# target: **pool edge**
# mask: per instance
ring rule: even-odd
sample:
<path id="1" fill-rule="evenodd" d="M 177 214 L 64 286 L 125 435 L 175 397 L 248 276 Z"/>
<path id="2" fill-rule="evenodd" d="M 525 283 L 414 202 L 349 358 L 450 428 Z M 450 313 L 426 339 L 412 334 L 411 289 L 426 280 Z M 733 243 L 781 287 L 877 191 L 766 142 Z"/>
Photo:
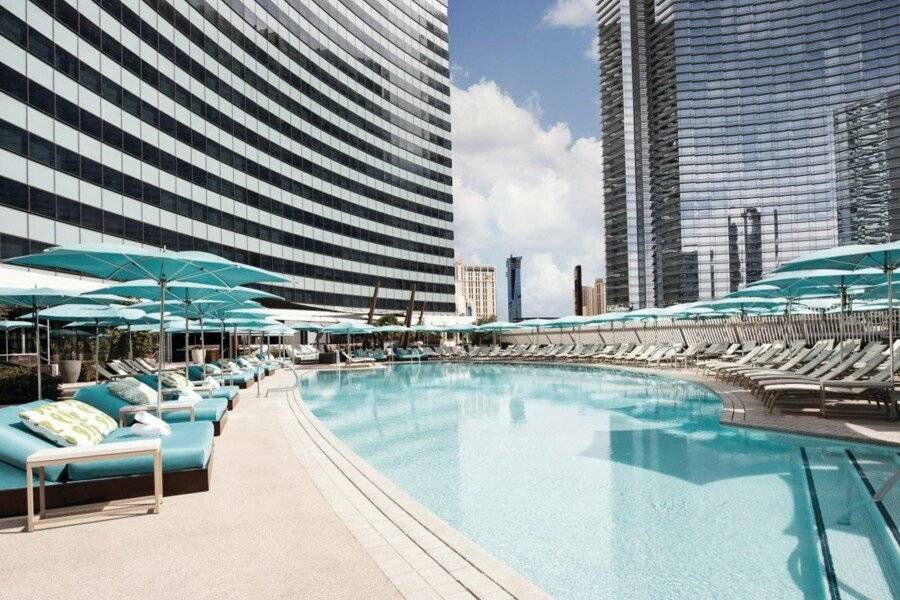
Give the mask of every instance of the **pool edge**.
<path id="1" fill-rule="evenodd" d="M 294 449 L 326 500 L 401 594 L 408 597 L 457 597 L 461 590 L 479 598 L 497 598 L 546 599 L 551 597 L 534 583 L 511 568 L 444 521 L 409 495 L 354 452 L 322 423 L 304 403 L 298 391 L 296 397 L 290 394 L 289 407 L 281 416 L 284 426 L 286 420 L 293 421 L 293 429 L 304 434 L 308 444 L 299 443 Z M 448 582 L 448 575 L 456 585 Z"/>

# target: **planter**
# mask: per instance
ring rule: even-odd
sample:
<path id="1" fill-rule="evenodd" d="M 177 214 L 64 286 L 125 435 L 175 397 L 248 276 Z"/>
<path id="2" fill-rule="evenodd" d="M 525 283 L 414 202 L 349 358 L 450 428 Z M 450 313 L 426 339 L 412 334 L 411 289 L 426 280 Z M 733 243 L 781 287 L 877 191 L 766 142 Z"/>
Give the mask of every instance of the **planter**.
<path id="1" fill-rule="evenodd" d="M 64 360 L 60 362 L 61 372 L 61 376 L 64 383 L 74 383 L 78 381 L 82 367 L 82 360 Z"/>

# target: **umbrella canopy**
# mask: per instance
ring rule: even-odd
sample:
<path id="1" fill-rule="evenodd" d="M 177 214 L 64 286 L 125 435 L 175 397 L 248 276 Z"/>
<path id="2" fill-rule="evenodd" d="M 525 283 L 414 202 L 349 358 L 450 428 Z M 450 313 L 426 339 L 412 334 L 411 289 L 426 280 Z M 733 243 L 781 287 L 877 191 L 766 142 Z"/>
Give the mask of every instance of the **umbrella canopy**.
<path id="1" fill-rule="evenodd" d="M 316 332 L 322 330 L 322 326 L 317 324 L 306 322 L 300 322 L 288 325 L 293 329 L 300 332 Z"/>
<path id="2" fill-rule="evenodd" d="M 190 281 L 171 281 L 165 288 L 165 296 L 164 300 L 190 303 L 201 300 L 213 300 L 235 302 L 241 302 L 255 298 L 279 298 L 273 294 L 245 287 L 231 287 L 220 285 L 214 285 Z M 97 290 L 91 294 L 112 294 L 150 300 L 162 300 L 161 294 L 162 290 L 157 281 L 150 279 L 141 279 L 114 284 Z"/>
<path id="3" fill-rule="evenodd" d="M 517 323 L 506 322 L 500 321 L 486 323 L 478 326 L 478 330 L 488 332 L 513 330 L 522 327 Z"/>
<path id="4" fill-rule="evenodd" d="M 731 298 L 729 297 L 707 302 L 703 302 L 697 305 L 698 308 L 710 308 L 716 311 L 732 309 L 743 311 L 755 309 L 770 309 L 777 306 L 784 306 L 783 300 L 761 297 Z"/>
<path id="5" fill-rule="evenodd" d="M 349 335 L 366 334 L 374 332 L 375 328 L 373 326 L 361 323 L 348 321 L 346 322 L 340 322 L 325 327 L 320 331 L 323 333 L 332 334 Z"/>
<path id="6" fill-rule="evenodd" d="M 143 248 L 121 244 L 102 244 L 92 245 L 76 245 L 51 247 L 40 253 L 7 259 L 7 263 L 22 266 L 67 270 L 106 279 L 121 281 L 148 279 L 156 281 L 189 281 L 230 287 L 258 282 L 289 282 L 286 278 L 265 270 L 237 263 L 212 254 L 201 252 L 176 252 L 155 248 Z"/>
<path id="7" fill-rule="evenodd" d="M 882 244 L 840 246 L 808 254 L 788 262 L 775 269 L 774 273 L 820 269 L 854 270 L 873 268 L 883 271 L 893 270 L 900 267 L 900 242 L 890 242 Z"/>
<path id="8" fill-rule="evenodd" d="M 473 332 L 478 331 L 478 327 L 474 325 L 470 324 L 463 324 L 447 327 L 446 330 L 447 332 L 456 333 L 469 333 Z"/>
<path id="9" fill-rule="evenodd" d="M 533 318 L 535 319 L 530 319 L 521 321 L 517 324 L 522 328 L 538 328 L 544 326 L 551 321 L 547 319 Z"/>
<path id="10" fill-rule="evenodd" d="M 41 310 L 36 313 L 39 318 L 49 320 L 82 321 L 86 320 L 101 321 L 120 320 L 124 322 L 127 321 L 141 319 L 145 316 L 142 310 L 127 307 L 73 304 L 64 304 Z"/>
<path id="11" fill-rule="evenodd" d="M 31 322 L 21 321 L 11 320 L 13 321 L 0 321 L 0 330 L 6 331 L 26 327 L 30 327 L 33 325 Z"/>
<path id="12" fill-rule="evenodd" d="M 260 332 L 266 335 L 282 336 L 293 335 L 297 332 L 294 329 L 286 325 L 282 324 L 270 324 L 272 325 L 267 325 L 260 330 Z"/>
<path id="13" fill-rule="evenodd" d="M 231 287 L 260 282 L 289 282 L 286 277 L 248 265 L 243 265 L 208 253 L 198 252 L 172 252 L 162 248 L 142 248 L 121 244 L 107 244 L 91 245 L 81 244 L 77 245 L 51 247 L 40 253 L 8 259 L 7 263 L 23 266 L 66 270 L 111 280 L 122 281 L 149 279 L 159 283 L 160 289 L 158 297 L 162 300 L 161 313 L 164 312 L 164 303 L 167 297 L 165 289 L 169 282 L 176 281 Z M 164 368 L 164 357 L 163 346 L 165 339 L 161 318 L 159 334 L 159 374 Z M 158 377 L 157 417 L 161 417 L 162 378 Z"/>
<path id="14" fill-rule="evenodd" d="M 566 316 L 568 317 L 563 317 L 546 322 L 542 327 L 554 328 L 558 328 L 560 329 L 570 327 L 577 327 L 584 326 L 590 323 L 590 317 L 578 316 Z"/>
<path id="15" fill-rule="evenodd" d="M 403 333 L 411 331 L 411 329 L 404 326 L 396 325 L 387 325 L 383 326 L 379 326 L 375 327 L 374 332 L 377 333 Z"/>
<path id="16" fill-rule="evenodd" d="M 409 327 L 409 332 L 424 333 L 430 333 L 441 332 L 444 330 L 442 327 L 435 325 L 420 324 Z"/>
<path id="17" fill-rule="evenodd" d="M 54 288 L 12 288 L 4 287 L 0 289 L 0 305 L 10 307 L 25 307 L 36 308 L 53 306 L 59 304 L 65 303 L 79 295 L 78 293 Z"/>

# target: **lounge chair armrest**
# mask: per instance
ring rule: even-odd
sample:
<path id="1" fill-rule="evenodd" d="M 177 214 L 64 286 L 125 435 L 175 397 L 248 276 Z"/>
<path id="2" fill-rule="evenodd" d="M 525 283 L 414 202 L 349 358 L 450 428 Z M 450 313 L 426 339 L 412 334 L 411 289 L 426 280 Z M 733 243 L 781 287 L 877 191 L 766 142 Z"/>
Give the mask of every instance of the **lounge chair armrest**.
<path id="1" fill-rule="evenodd" d="M 190 421 L 194 421 L 196 416 L 196 402 L 176 401 L 167 401 L 160 403 L 159 412 L 171 412 L 185 410 L 189 410 L 191 417 Z M 119 408 L 119 425 L 123 427 L 128 416 L 132 415 L 145 411 L 151 414 L 157 410 L 155 405 L 130 405 Z"/>
<path id="2" fill-rule="evenodd" d="M 135 453 L 145 453 L 161 449 L 161 442 L 159 438 L 147 438 L 145 439 L 87 446 L 78 446 L 42 449 L 31 454 L 26 458 L 26 463 L 32 466 L 48 466 L 61 463 L 87 461 L 129 456 Z"/>
<path id="3" fill-rule="evenodd" d="M 870 389 L 893 389 L 896 383 L 887 381 L 883 382 L 851 381 L 839 380 L 827 380 L 823 379 L 818 382 L 821 388 L 829 387 L 832 388 L 847 388 Z"/>

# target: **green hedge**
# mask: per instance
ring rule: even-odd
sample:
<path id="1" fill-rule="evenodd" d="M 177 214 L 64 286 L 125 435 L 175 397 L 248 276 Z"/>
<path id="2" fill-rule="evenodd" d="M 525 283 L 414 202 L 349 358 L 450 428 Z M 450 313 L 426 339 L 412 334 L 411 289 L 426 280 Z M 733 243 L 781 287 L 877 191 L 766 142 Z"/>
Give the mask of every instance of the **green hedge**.
<path id="1" fill-rule="evenodd" d="M 0 404 L 17 404 L 31 401 L 37 398 L 37 381 L 35 369 L 7 363 L 0 363 Z M 53 377 L 45 374 L 42 378 L 42 395 L 44 399 L 55 400 L 59 398 L 61 392 L 60 385 L 62 381 L 61 377 Z"/>

